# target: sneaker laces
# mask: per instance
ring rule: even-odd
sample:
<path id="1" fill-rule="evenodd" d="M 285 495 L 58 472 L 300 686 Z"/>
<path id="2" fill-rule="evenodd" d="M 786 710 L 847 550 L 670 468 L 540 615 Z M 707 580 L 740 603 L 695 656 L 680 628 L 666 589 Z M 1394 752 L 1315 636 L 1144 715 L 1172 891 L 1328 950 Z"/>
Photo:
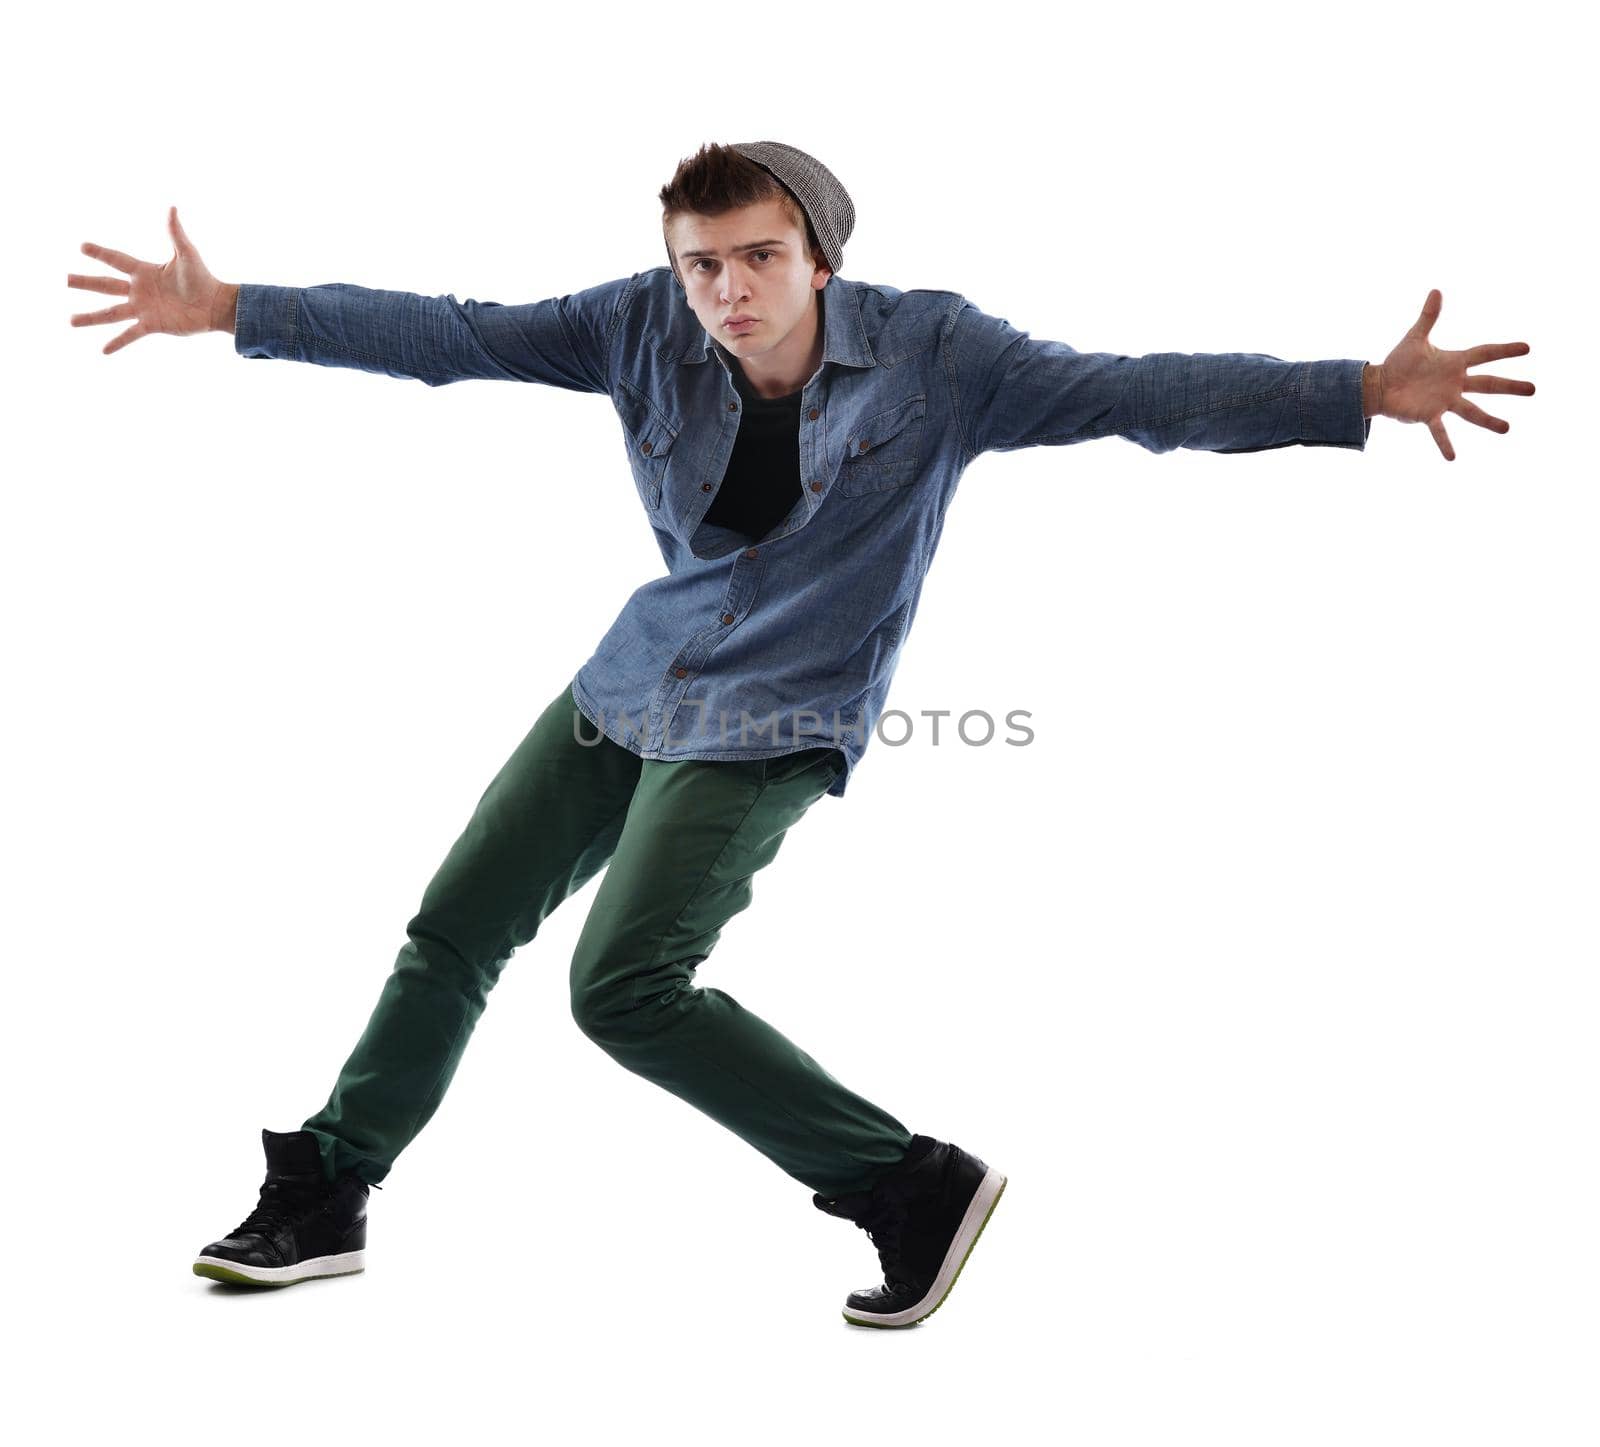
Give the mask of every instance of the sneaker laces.
<path id="1" fill-rule="evenodd" d="M 289 1224 L 294 1216 L 320 1193 L 332 1194 L 338 1182 L 328 1183 L 319 1176 L 315 1182 L 291 1176 L 269 1176 L 261 1188 L 257 1207 L 228 1236 L 235 1237 L 248 1233 L 269 1234 L 276 1227 Z M 382 1190 L 381 1185 L 362 1181 L 371 1190 Z"/>
<path id="2" fill-rule="evenodd" d="M 887 1287 L 892 1289 L 913 1284 L 905 1280 L 901 1269 L 901 1236 L 908 1214 L 906 1203 L 898 1195 L 874 1193 L 869 1203 L 862 1208 L 860 1214 L 851 1217 L 855 1225 L 866 1232 L 876 1249 Z"/>
<path id="3" fill-rule="evenodd" d="M 315 1187 L 300 1181 L 274 1176 L 267 1179 L 261 1188 L 257 1207 L 228 1236 L 235 1237 L 250 1234 L 270 1235 L 276 1228 L 290 1224 L 293 1217 L 315 1194 Z"/>

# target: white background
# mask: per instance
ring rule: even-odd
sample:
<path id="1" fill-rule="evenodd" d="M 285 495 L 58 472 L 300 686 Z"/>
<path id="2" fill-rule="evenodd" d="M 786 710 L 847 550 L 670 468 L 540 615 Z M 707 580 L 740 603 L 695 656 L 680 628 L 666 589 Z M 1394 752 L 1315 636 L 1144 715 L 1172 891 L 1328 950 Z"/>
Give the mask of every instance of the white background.
<path id="1" fill-rule="evenodd" d="M 648 7 L 78 6 L 17 28 L 7 54 L 5 745 L 9 1317 L 25 1326 L 8 1410 L 28 1441 L 84 1441 L 138 1428 L 171 1442 L 594 1440 L 688 1443 L 1013 1440 L 1111 1444 L 1593 1443 L 1596 1346 L 1596 503 L 1591 455 L 1593 118 L 1584 46 L 1557 6 L 1342 4 L 1328 7 Z M 1537 381 L 1536 398 L 1471 395 L 1509 434 L 1447 416 L 1453 464 L 1422 427 L 1375 419 L 1368 449 L 1152 454 L 1124 440 L 983 457 L 966 472 L 888 703 L 901 710 L 1031 710 L 1030 747 L 873 743 L 846 797 L 814 808 L 700 971 L 915 1130 L 953 1140 L 1009 1173 L 1010 1187 L 946 1306 L 913 1332 L 852 1329 L 838 1308 L 878 1274 L 870 1243 L 731 1133 L 613 1063 L 570 1020 L 565 975 L 593 882 L 511 961 L 441 1109 L 372 1198 L 368 1272 L 276 1293 L 233 1293 L 189 1275 L 192 1254 L 249 1210 L 263 1171 L 260 1129 L 292 1130 L 321 1103 L 369 1014 L 426 883 L 496 770 L 639 583 L 662 570 L 606 398 L 496 382 L 445 386 L 235 356 L 231 336 L 151 337 L 104 357 L 117 326 L 73 330 L 67 317 L 115 302 L 63 286 L 85 240 L 165 261 L 170 204 L 220 279 L 293 285 L 339 282 L 517 303 L 660 265 L 658 189 L 704 140 L 783 139 L 823 158 L 857 201 L 845 277 L 959 291 L 987 311 L 1085 351 L 1232 351 L 1381 361 L 1440 287 L 1439 347 L 1526 340 L 1530 355 L 1477 370 Z"/>

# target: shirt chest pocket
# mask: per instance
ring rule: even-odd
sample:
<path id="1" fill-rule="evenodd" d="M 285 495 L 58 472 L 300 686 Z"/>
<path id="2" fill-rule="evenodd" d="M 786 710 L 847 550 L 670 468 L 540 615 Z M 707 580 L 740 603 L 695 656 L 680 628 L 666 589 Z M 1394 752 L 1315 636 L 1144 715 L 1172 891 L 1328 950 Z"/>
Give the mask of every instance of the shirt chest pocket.
<path id="1" fill-rule="evenodd" d="M 641 497 L 647 508 L 653 510 L 659 506 L 671 449 L 679 430 L 666 419 L 645 396 L 625 381 L 621 381 L 614 402 L 623 427 L 633 475 Z"/>
<path id="2" fill-rule="evenodd" d="M 863 495 L 906 486 L 923 475 L 922 456 L 927 394 L 916 394 L 861 420 L 849 438 L 834 490 L 845 495 Z"/>

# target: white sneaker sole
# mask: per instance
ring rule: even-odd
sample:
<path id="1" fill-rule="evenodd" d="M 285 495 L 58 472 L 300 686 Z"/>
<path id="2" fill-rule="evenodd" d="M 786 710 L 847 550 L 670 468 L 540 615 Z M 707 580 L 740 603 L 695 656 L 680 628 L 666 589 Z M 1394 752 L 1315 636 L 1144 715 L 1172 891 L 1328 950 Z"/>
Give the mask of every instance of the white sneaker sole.
<path id="1" fill-rule="evenodd" d="M 1005 1188 L 1007 1177 L 991 1166 L 966 1211 L 933 1283 L 923 1298 L 911 1306 L 894 1313 L 875 1313 L 847 1306 L 843 1311 L 844 1318 L 853 1324 L 875 1327 L 907 1327 L 932 1315 L 947 1297 Z"/>
<path id="2" fill-rule="evenodd" d="M 246 1264 L 203 1254 L 195 1259 L 192 1269 L 196 1275 L 227 1283 L 266 1286 L 285 1286 L 307 1279 L 358 1273 L 364 1270 L 364 1251 L 356 1251 L 320 1257 L 285 1267 L 268 1267 Z"/>

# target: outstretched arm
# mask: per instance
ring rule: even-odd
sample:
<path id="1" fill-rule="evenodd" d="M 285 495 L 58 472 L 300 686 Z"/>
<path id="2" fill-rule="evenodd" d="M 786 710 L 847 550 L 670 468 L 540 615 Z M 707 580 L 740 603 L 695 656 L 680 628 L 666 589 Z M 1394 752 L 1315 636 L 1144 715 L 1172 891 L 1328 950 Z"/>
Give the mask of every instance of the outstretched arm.
<path id="1" fill-rule="evenodd" d="M 239 289 L 234 349 L 245 358 L 273 358 L 371 371 L 437 386 L 465 379 L 492 379 L 541 383 L 576 391 L 609 393 L 619 321 L 637 278 L 623 278 L 571 294 L 526 304 L 508 305 L 332 283 L 306 287 L 244 285 Z"/>
<path id="2" fill-rule="evenodd" d="M 371 289 L 342 283 L 295 287 L 224 283 L 211 274 L 179 222 L 175 206 L 167 218 L 175 255 L 162 266 L 86 241 L 83 251 L 124 273 L 126 278 L 68 274 L 67 286 L 127 298 L 120 305 L 71 317 L 73 327 L 120 321 L 134 322 L 102 349 L 108 355 L 147 335 L 226 331 L 234 334 L 236 352 L 248 358 L 275 358 L 372 371 L 438 385 L 473 377 L 542 383 L 577 391 L 609 393 L 618 324 L 639 276 L 623 278 L 568 295 L 517 305 Z"/>
<path id="3" fill-rule="evenodd" d="M 983 452 L 1072 443 L 1117 435 L 1157 453 L 1181 447 L 1227 453 L 1253 452 L 1293 445 L 1365 448 L 1373 415 L 1428 423 L 1447 458 L 1454 458 L 1439 418 L 1448 409 L 1481 425 L 1505 432 L 1508 426 L 1461 399 L 1463 389 L 1533 395 L 1533 383 L 1494 377 L 1467 377 L 1465 367 L 1530 350 L 1525 342 L 1483 346 L 1463 352 L 1439 352 L 1425 341 L 1439 305 L 1434 291 L 1418 322 L 1380 367 L 1354 360 L 1288 362 L 1265 354 L 1081 353 L 1061 342 L 1039 340 L 958 297 L 941 340 L 958 423 L 969 460 Z"/>
<path id="4" fill-rule="evenodd" d="M 1355 359 L 1291 362 L 1261 353 L 1190 354 L 1166 352 L 1135 356 L 1106 352 L 1081 353 L 1064 343 L 1039 339 L 957 297 L 942 338 L 946 371 L 954 396 L 954 409 L 968 461 L 984 452 L 1076 443 L 1116 435 L 1158 454 L 1181 447 L 1227 453 L 1260 451 L 1295 445 L 1364 448 L 1371 426 L 1363 404 L 1368 365 Z"/>

